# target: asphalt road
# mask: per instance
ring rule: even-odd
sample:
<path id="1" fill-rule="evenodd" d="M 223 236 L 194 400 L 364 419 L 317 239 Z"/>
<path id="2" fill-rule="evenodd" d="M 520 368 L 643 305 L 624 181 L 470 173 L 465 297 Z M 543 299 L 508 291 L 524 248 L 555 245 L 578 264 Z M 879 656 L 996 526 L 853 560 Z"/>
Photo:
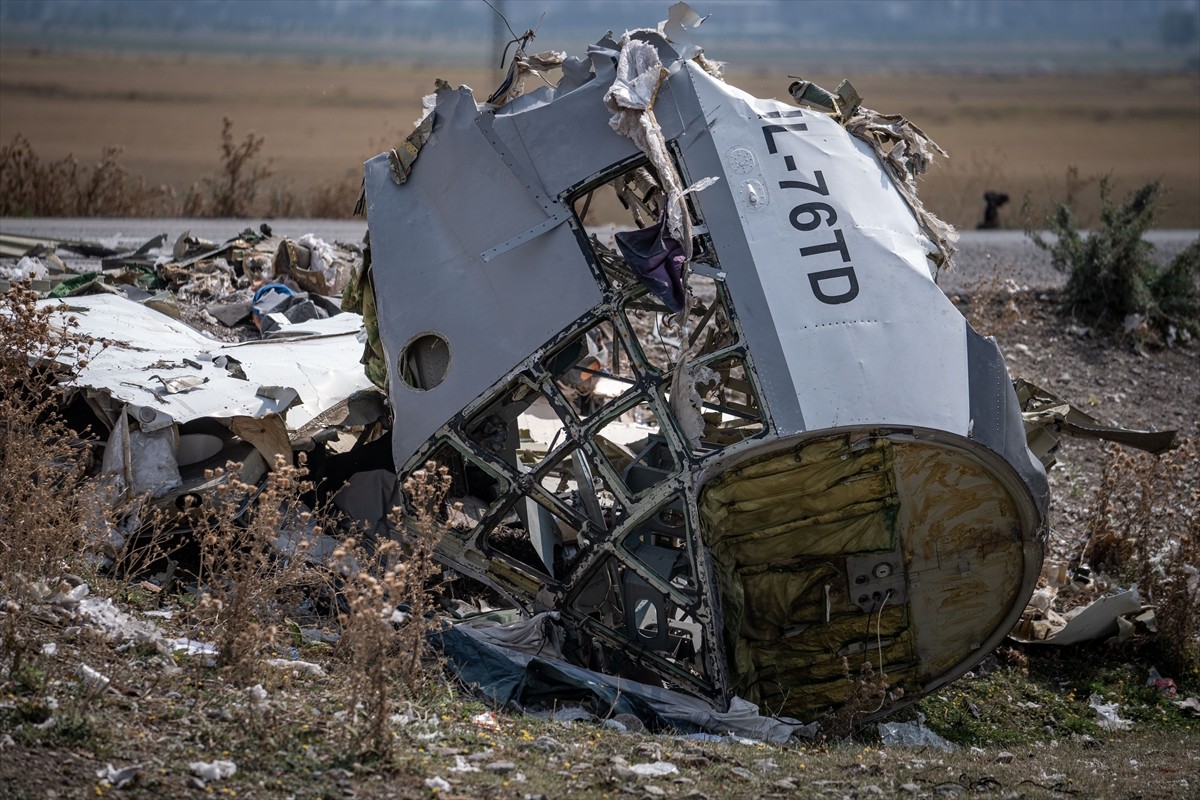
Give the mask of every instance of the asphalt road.
<path id="1" fill-rule="evenodd" d="M 82 240 L 134 248 L 165 231 L 169 243 L 186 231 L 197 237 L 218 242 L 225 241 L 248 227 L 256 230 L 262 220 L 237 219 L 36 218 L 0 218 L 0 233 L 69 240 Z M 980 279 L 986 279 L 996 272 L 1030 288 L 1048 288 L 1062 285 L 1065 277 L 1052 268 L 1048 254 L 1038 249 L 1021 231 L 1001 230 L 997 231 L 962 231 L 955 270 L 942 272 L 938 282 L 945 292 L 961 291 Z M 366 222 L 361 220 L 280 219 L 267 221 L 275 234 L 297 238 L 309 232 L 324 240 L 360 243 L 367 228 Z M 1151 232 L 1147 237 L 1160 259 L 1169 259 L 1200 236 L 1200 230 L 1164 230 Z"/>

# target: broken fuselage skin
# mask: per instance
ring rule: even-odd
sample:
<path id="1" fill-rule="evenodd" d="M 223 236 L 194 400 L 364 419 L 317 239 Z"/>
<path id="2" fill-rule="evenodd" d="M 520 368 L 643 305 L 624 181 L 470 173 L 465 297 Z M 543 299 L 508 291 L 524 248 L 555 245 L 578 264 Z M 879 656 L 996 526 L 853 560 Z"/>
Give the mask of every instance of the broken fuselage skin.
<path id="1" fill-rule="evenodd" d="M 686 309 L 673 315 L 610 242 L 584 230 L 587 208 L 611 194 L 631 215 L 626 230 L 656 225 L 664 204 L 663 178 L 631 140 L 613 131 L 604 101 L 623 46 L 609 38 L 564 65 L 563 80 L 494 108 L 478 105 L 469 88 L 438 90 L 429 137 L 402 183 L 385 154 L 364 165 L 374 287 L 395 420 L 393 457 L 403 477 L 434 460 L 454 476 L 438 559 L 505 594 L 528 612 L 556 610 L 567 636 L 567 658 L 592 669 L 682 689 L 723 705 L 736 693 L 772 712 L 810 719 L 844 702 L 866 661 L 894 690 L 856 723 L 927 693 L 962 674 L 996 646 L 1020 615 L 1041 566 L 1047 493 L 1044 470 L 1027 449 L 1017 402 L 997 345 L 975 333 L 933 281 L 927 237 L 869 145 L 853 137 L 830 115 L 748 95 L 713 76 L 653 30 L 626 37 L 653 45 L 668 70 L 652 108 L 682 186 L 711 176 L 720 180 L 686 198 L 692 233 Z"/>

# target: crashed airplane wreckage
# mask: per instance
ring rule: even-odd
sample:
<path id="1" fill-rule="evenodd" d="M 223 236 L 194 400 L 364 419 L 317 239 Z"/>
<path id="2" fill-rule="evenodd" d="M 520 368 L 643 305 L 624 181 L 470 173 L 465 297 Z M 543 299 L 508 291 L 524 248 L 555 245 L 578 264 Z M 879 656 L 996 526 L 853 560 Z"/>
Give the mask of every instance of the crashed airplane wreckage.
<path id="1" fill-rule="evenodd" d="M 79 430 L 108 431 L 98 469 L 114 504 L 130 501 L 135 509 L 112 534 L 116 550 L 136 526 L 138 502 L 182 510 L 220 485 L 212 469 L 236 462 L 241 480 L 258 484 L 276 463 L 306 451 L 319 505 L 329 501 L 369 535 L 397 535 L 388 516 L 408 480 L 432 461 L 452 478 L 436 558 L 507 597 L 526 619 L 490 629 L 481 618 L 443 630 L 443 643 L 463 678 L 504 704 L 590 696 L 597 706 L 675 725 L 783 740 L 849 698 L 865 661 L 892 693 L 852 721 L 860 724 L 951 682 L 991 651 L 1020 619 L 1043 565 L 1049 466 L 1061 431 L 1162 450 L 1172 438 L 1108 429 L 1037 386 L 1011 383 L 996 343 L 975 333 L 934 282 L 953 254 L 952 231 L 922 209 L 912 185 L 938 148 L 908 121 L 866 110 L 848 83 L 831 93 L 801 81 L 790 88 L 797 105 L 754 98 L 724 82 L 689 37 L 701 19 L 680 2 L 661 28 L 601 39 L 583 59 L 518 51 L 504 85 L 485 102 L 441 82 L 416 130 L 401 147 L 366 162 L 364 199 L 371 241 L 359 264 L 312 238 L 280 241 L 248 231 L 220 246 L 181 236 L 170 256 L 154 257 L 159 240 L 54 287 L 91 338 L 105 342 L 69 386 L 66 415 Z M 250 341 L 216 341 L 179 320 L 199 298 L 212 298 L 210 324 L 246 328 Z M 522 94 L 522 77 L 554 66 L 564 73 L 558 84 Z M 584 227 L 591 210 L 606 206 L 629 221 L 606 231 Z M 307 551 L 314 559 L 334 548 L 329 528 Z M 283 552 L 310 529 L 279 531 Z M 364 370 L 351 356 L 365 339 Z"/>
<path id="2" fill-rule="evenodd" d="M 662 27 L 599 40 L 584 59 L 518 54 L 507 82 L 487 102 L 441 83 L 406 145 L 365 163 L 365 197 L 379 344 L 372 359 L 394 409 L 393 456 L 402 478 L 434 461 L 453 477 L 437 557 L 447 565 L 496 589 L 529 614 L 555 612 L 563 659 L 591 670 L 686 691 L 723 707 L 736 695 L 774 713 L 809 719 L 844 702 L 865 659 L 886 674 L 900 703 L 912 701 L 963 674 L 1001 642 L 1025 608 L 1042 562 L 1047 502 L 1045 468 L 1028 448 L 1018 402 L 996 343 L 977 334 L 935 284 L 936 269 L 952 254 L 952 231 L 922 210 L 911 185 L 935 146 L 905 120 L 864 110 L 847 83 L 835 95 L 803 82 L 791 87 L 801 106 L 755 98 L 727 84 L 689 39 L 700 18 L 680 3 Z M 590 206 L 615 200 L 630 218 L 609 240 L 584 229 Z M 520 94 L 523 72 L 561 65 L 559 84 Z"/>

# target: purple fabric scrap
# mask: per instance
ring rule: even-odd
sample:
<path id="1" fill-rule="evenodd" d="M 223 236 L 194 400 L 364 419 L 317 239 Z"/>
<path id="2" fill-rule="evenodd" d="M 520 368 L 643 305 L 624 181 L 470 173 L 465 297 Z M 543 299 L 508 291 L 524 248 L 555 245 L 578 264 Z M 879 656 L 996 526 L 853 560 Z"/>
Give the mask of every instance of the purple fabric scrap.
<path id="1" fill-rule="evenodd" d="M 626 261 L 642 283 L 661 300 L 673 313 L 682 310 L 684 301 L 684 288 L 682 282 L 682 270 L 685 260 L 684 251 L 680 243 L 667 234 L 665 215 L 655 226 L 637 230 L 619 232 L 614 235 L 618 246 Z"/>

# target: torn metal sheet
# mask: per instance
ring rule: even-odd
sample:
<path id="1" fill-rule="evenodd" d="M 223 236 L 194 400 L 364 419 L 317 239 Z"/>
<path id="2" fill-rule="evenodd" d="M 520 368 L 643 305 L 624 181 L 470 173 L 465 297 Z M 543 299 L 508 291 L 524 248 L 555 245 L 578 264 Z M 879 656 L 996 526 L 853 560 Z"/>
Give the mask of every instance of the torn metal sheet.
<path id="1" fill-rule="evenodd" d="M 293 339 L 227 343 L 215 341 L 182 323 L 115 294 L 70 298 L 67 309 L 80 318 L 81 328 L 90 336 L 109 343 L 79 374 L 78 386 L 102 391 L 134 408 L 144 427 L 154 429 L 157 420 L 181 422 L 202 418 L 260 417 L 270 413 L 283 414 L 295 430 L 351 394 L 371 385 L 355 362 L 346 365 L 346 353 L 357 352 L 361 318 L 350 313 L 304 323 Z M 280 395 L 269 387 L 288 386 L 295 393 Z M 228 367 L 236 361 L 244 378 L 236 376 Z"/>
<path id="2" fill-rule="evenodd" d="M 355 361 L 362 318 L 348 313 L 291 326 L 292 338 L 234 343 L 217 342 L 175 319 L 118 295 L 99 294 L 69 299 L 68 310 L 79 319 L 79 330 L 107 344 L 80 371 L 70 390 L 83 396 L 109 430 L 101 471 L 118 495 L 172 496 L 201 490 L 211 481 L 202 474 L 206 466 L 224 466 L 226 460 L 243 462 L 254 454 L 242 477 L 253 479 L 282 457 L 290 464 L 293 452 L 320 429 L 373 422 L 350 418 L 350 406 L 369 408 L 353 399 L 363 391 L 378 395 Z M 387 413 L 381 401 L 374 405 L 376 421 Z"/>
<path id="3" fill-rule="evenodd" d="M 67 241 L 8 233 L 0 234 L 0 256 L 17 258 L 30 254 L 39 254 L 60 247 L 84 255 L 99 257 L 107 257 L 118 255 L 119 251 L 105 245 L 91 242 Z"/>
<path id="4" fill-rule="evenodd" d="M 1081 438 L 1110 441 L 1137 448 L 1156 455 L 1163 453 L 1176 445 L 1177 431 L 1140 431 L 1105 425 L 1062 398 L 1026 380 L 1019 378 L 1013 382 L 1022 410 L 1022 418 L 1030 448 L 1048 469 L 1055 463 L 1060 434 Z"/>
<path id="5" fill-rule="evenodd" d="M 1019 642 L 1030 644 L 1072 644 L 1110 637 L 1121 643 L 1133 633 L 1136 621 L 1153 628 L 1153 609 L 1144 607 L 1136 584 L 1128 589 L 1115 588 L 1107 576 L 1093 576 L 1090 569 L 1082 567 L 1072 576 L 1068 575 L 1067 564 L 1046 560 L 1038 588 L 1031 597 L 1020 620 L 1009 636 Z"/>
<path id="6" fill-rule="evenodd" d="M 1095 599 L 1063 613 L 1059 613 L 1053 608 L 1058 589 L 1053 582 L 1048 587 L 1037 589 L 1021 619 L 1010 635 L 1017 642 L 1065 645 L 1113 637 L 1122 642 L 1134 631 L 1134 616 L 1142 613 L 1144 607 L 1136 585 L 1126 590 L 1119 590 Z"/>
<path id="7" fill-rule="evenodd" d="M 1029 451 L 1015 394 L 996 343 L 975 333 L 933 280 L 950 256 L 951 229 L 936 226 L 914 201 L 911 163 L 937 151 L 918 128 L 844 103 L 827 112 L 751 96 L 724 81 L 691 40 L 702 18 L 678 3 L 663 27 L 601 38 L 582 58 L 564 58 L 560 83 L 481 104 L 468 88 L 437 87 L 398 182 L 395 157 L 385 153 L 365 163 L 365 200 L 372 250 L 369 280 L 385 368 L 372 371 L 386 386 L 397 420 L 391 444 L 402 482 L 431 460 L 448 469 L 452 481 L 437 558 L 505 594 L 526 613 L 558 612 L 564 658 L 581 669 L 684 690 L 722 709 L 739 696 L 770 712 L 811 719 L 841 704 L 855 685 L 844 673 L 868 660 L 904 693 L 883 714 L 956 678 L 990 652 L 1017 620 L 1038 577 L 1044 546 L 1047 484 L 1042 464 Z M 592 203 L 604 195 L 629 211 L 614 235 L 589 235 L 583 224 Z"/>

